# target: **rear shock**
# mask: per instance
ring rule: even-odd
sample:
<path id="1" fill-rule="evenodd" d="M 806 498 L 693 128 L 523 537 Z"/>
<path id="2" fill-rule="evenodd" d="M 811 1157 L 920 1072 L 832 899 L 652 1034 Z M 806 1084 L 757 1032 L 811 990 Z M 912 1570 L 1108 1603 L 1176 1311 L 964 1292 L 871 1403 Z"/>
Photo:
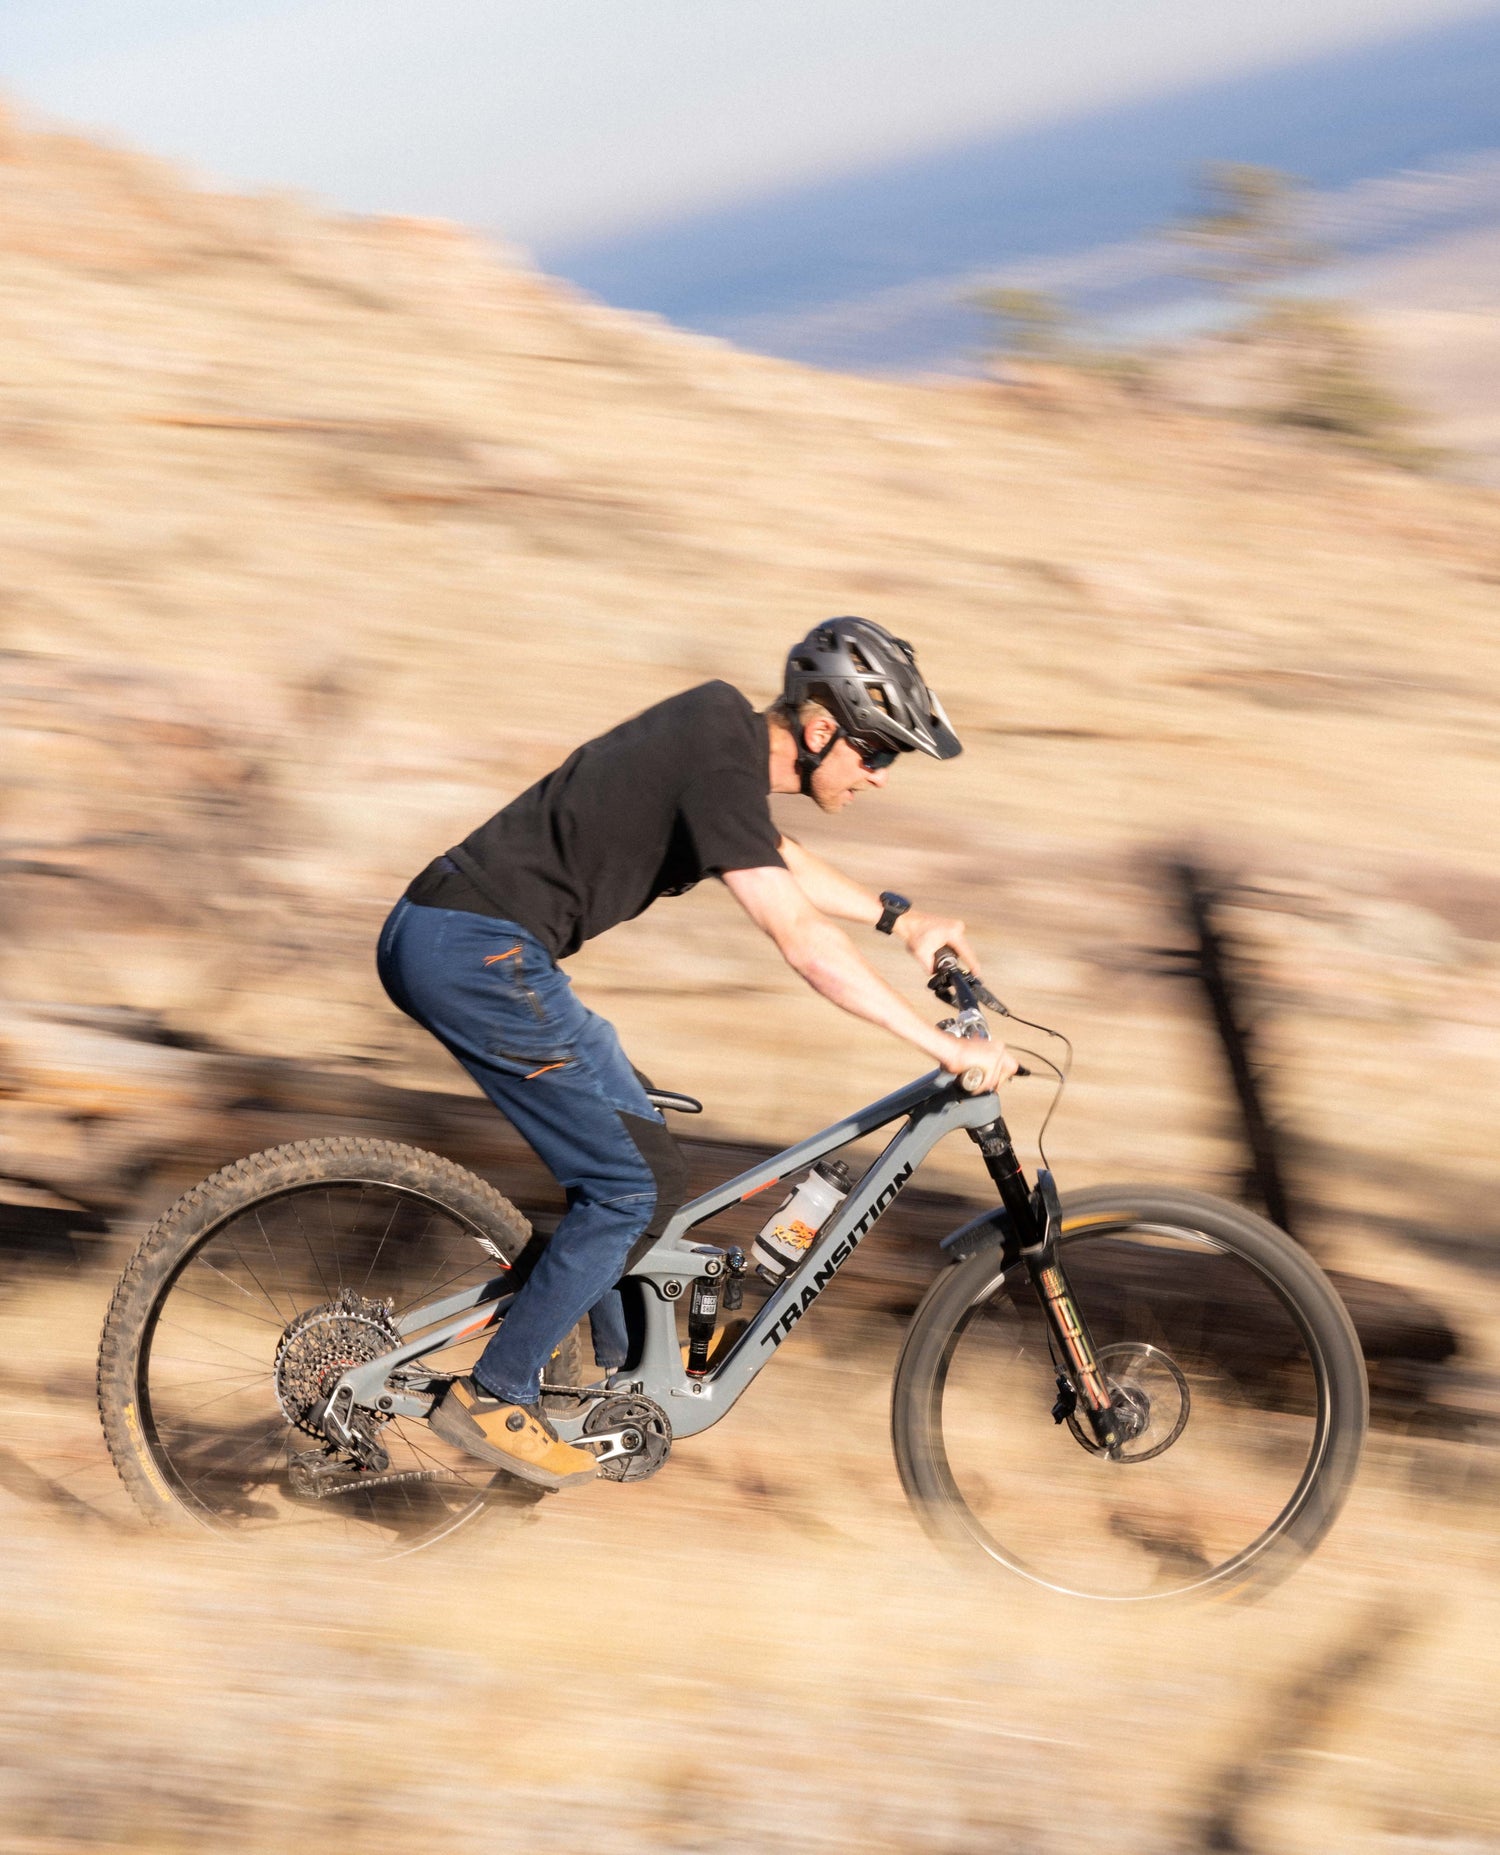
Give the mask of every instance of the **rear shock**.
<path id="1" fill-rule="evenodd" d="M 688 1354 L 686 1369 L 689 1376 L 700 1378 L 708 1369 L 709 1355 L 717 1323 L 720 1295 L 720 1279 L 705 1274 L 695 1279 L 692 1285 L 688 1316 Z"/>

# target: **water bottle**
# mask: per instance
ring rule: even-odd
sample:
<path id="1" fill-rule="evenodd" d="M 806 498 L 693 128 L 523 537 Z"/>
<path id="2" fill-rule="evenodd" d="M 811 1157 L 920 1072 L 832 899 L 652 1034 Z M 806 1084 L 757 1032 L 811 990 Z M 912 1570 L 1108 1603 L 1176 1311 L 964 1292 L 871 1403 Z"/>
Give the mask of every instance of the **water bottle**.
<path id="1" fill-rule="evenodd" d="M 759 1274 L 775 1283 L 802 1260 L 822 1224 L 849 1192 L 854 1181 L 846 1165 L 836 1158 L 819 1161 L 776 1210 L 753 1242 L 751 1253 Z"/>

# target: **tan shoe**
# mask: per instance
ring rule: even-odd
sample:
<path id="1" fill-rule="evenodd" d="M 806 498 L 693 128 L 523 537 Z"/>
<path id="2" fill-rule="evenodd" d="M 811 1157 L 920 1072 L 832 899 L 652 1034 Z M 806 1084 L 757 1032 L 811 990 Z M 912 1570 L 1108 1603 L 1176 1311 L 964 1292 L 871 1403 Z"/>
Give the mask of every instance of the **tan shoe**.
<path id="1" fill-rule="evenodd" d="M 597 1464 L 592 1453 L 563 1442 L 538 1408 L 506 1403 L 490 1396 L 469 1377 L 455 1379 L 428 1417 L 429 1428 L 452 1445 L 533 1485 L 554 1490 L 596 1478 Z"/>

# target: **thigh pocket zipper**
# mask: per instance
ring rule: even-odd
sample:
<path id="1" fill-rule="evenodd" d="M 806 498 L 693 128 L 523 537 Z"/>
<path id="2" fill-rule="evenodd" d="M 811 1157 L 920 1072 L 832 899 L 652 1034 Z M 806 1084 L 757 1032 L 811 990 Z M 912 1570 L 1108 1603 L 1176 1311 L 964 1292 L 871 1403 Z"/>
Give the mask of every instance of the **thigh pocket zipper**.
<path id="1" fill-rule="evenodd" d="M 484 962 L 486 968 L 499 967 L 506 983 L 512 986 L 525 1000 L 537 1022 L 545 1022 L 547 1014 L 538 994 L 524 979 L 521 968 L 522 948 L 518 942 L 514 947 L 501 954 L 487 956 Z M 517 963 L 513 968 L 505 964 L 513 960 Z"/>
<path id="2" fill-rule="evenodd" d="M 520 1079 L 529 1080 L 546 1072 L 567 1066 L 574 1061 L 572 1055 L 550 1056 L 522 1055 L 492 1046 L 491 1054 L 500 1060 L 513 1063 L 519 1066 L 532 1065 L 528 1073 Z"/>

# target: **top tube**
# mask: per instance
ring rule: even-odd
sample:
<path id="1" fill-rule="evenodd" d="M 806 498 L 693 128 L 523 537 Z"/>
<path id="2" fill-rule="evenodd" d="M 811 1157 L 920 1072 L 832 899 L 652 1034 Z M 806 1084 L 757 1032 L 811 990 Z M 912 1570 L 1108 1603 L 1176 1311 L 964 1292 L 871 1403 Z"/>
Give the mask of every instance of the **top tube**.
<path id="1" fill-rule="evenodd" d="M 957 1088 L 957 1079 L 937 1068 L 774 1156 L 678 1209 L 664 1229 L 660 1242 L 671 1245 L 698 1223 L 836 1149 L 930 1103 L 949 1098 Z"/>

